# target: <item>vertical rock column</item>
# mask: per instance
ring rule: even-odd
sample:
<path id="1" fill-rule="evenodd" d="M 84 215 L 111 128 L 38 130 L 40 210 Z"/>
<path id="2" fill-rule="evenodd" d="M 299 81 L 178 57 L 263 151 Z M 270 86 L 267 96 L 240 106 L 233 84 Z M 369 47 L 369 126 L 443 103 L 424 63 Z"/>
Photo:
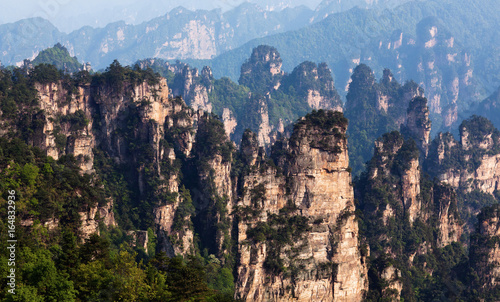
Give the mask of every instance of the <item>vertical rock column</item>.
<path id="1" fill-rule="evenodd" d="M 478 274 L 479 279 L 474 287 L 483 295 L 496 294 L 500 294 L 500 206 L 498 204 L 490 207 L 484 208 L 478 216 L 478 223 L 476 233 L 471 236 L 471 244 L 470 259 L 472 266 Z"/>
<path id="2" fill-rule="evenodd" d="M 276 168 L 260 165 L 259 170 L 246 178 L 247 192 L 239 206 L 261 210 L 260 215 L 239 223 L 239 245 L 241 257 L 236 295 L 248 301 L 361 301 L 368 284 L 366 278 L 368 272 L 359 252 L 358 239 L 358 225 L 354 216 L 355 209 L 351 176 L 348 167 L 347 141 L 345 135 L 347 121 L 340 112 L 326 112 L 321 110 L 307 116 L 296 125 L 288 146 L 283 150 L 287 160 L 281 161 L 285 167 Z M 281 229 L 280 221 L 285 221 L 285 228 L 292 228 L 291 238 L 286 244 L 276 245 L 279 240 L 267 234 L 267 241 L 250 240 L 260 226 L 266 225 L 280 233 Z M 256 194 L 259 184 L 262 191 L 262 196 Z M 280 178 L 278 172 L 280 168 L 285 172 Z M 276 268 L 275 263 L 282 267 Z"/>

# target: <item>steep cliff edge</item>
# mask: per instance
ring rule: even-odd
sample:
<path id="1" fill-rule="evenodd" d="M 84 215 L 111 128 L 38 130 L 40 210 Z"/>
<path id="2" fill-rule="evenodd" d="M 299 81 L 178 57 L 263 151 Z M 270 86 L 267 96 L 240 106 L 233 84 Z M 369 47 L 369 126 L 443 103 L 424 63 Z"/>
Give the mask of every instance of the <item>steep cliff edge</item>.
<path id="1" fill-rule="evenodd" d="M 120 192 L 109 193 L 104 203 L 79 210 L 82 238 L 87 238 L 94 233 L 99 233 L 99 221 L 110 227 L 117 226 L 114 214 L 119 212 L 122 224 L 127 219 L 122 211 L 129 206 L 140 205 L 145 210 L 143 222 L 149 218 L 149 222 L 141 224 L 136 220 L 135 227 L 144 229 L 151 226 L 159 236 L 159 247 L 170 251 L 171 256 L 177 253 L 184 254 L 193 250 L 193 236 L 189 215 L 176 219 L 179 206 L 184 211 L 183 204 L 190 198 L 189 193 L 180 190 L 178 175 L 178 158 L 188 156 L 191 151 L 194 139 L 192 131 L 195 115 L 181 100 L 169 98 L 169 89 L 165 79 L 157 78 L 151 73 L 127 69 L 115 62 L 105 73 L 91 77 L 88 73 L 82 72 L 72 79 L 44 80 L 34 83 L 43 120 L 41 131 L 35 133 L 34 144 L 55 160 L 69 156 L 74 157 L 82 173 L 94 178 L 98 186 L 105 186 L 100 181 L 109 182 L 114 173 L 118 172 L 120 166 L 131 168 L 126 172 L 128 185 L 122 189 L 127 195 L 126 199 L 136 199 L 136 202 L 124 201 Z M 40 78 L 38 74 L 39 70 L 34 70 L 34 76 Z M 111 163 L 116 167 L 111 170 L 107 168 Z M 187 220 L 182 224 L 179 219 Z M 42 70 L 46 75 L 48 70 Z"/>
<path id="2" fill-rule="evenodd" d="M 141 68 L 150 67 L 161 72 L 169 81 L 173 96 L 181 96 L 187 104 L 196 110 L 201 109 L 221 116 L 224 123 L 227 135 L 235 142 L 239 142 L 243 133 L 247 128 L 258 133 L 260 146 L 269 147 L 285 132 L 283 128 L 292 124 L 300 117 L 313 110 L 326 109 L 342 111 L 343 106 L 334 84 L 331 71 L 325 63 L 318 64 L 307 61 L 296 66 L 290 74 L 281 70 L 282 61 L 279 53 L 275 47 L 261 45 L 253 49 L 252 54 L 241 67 L 241 72 L 238 84 L 233 82 L 228 78 L 215 79 L 209 67 L 204 67 L 201 72 L 182 63 L 171 65 L 160 60 L 147 60 L 141 61 Z"/>
<path id="3" fill-rule="evenodd" d="M 423 90 L 415 83 L 410 81 L 403 85 L 399 84 L 394 78 L 390 70 L 384 70 L 383 76 L 377 84 L 373 71 L 366 64 L 360 64 L 354 70 L 352 74 L 346 99 L 345 108 L 345 114 L 350 122 L 348 132 L 350 139 L 349 144 L 350 160 L 354 175 L 359 175 L 365 168 L 365 164 L 373 155 L 373 145 L 375 141 L 385 133 L 394 130 L 400 130 L 400 127 L 412 121 L 412 116 L 413 108 L 408 112 L 410 103 L 417 97 L 423 96 Z"/>
<path id="4" fill-rule="evenodd" d="M 478 190 L 485 193 L 492 194 L 497 190 L 500 179 L 500 167 L 498 164 L 500 160 L 500 132 L 485 118 L 477 116 L 474 116 L 462 122 L 460 126 L 460 141 L 457 142 L 451 134 L 440 134 L 433 141 L 430 147 L 429 154 L 426 165 L 431 175 L 435 175 L 442 181 L 464 192 L 470 192 L 474 190 Z"/>
<path id="5" fill-rule="evenodd" d="M 429 111 L 427 105 L 427 99 L 422 97 L 414 97 L 410 102 L 408 107 L 406 120 L 406 124 L 401 126 L 401 132 L 405 135 L 414 139 L 422 154 L 423 158 L 427 157 L 430 142 L 431 122 L 429 116 Z"/>
<path id="6" fill-rule="evenodd" d="M 256 162 L 252 171 L 243 180 L 245 190 L 241 200 L 237 205 L 239 209 L 238 238 L 239 260 L 236 296 L 248 301 L 312 301 L 361 301 L 366 287 L 366 267 L 360 254 L 358 240 L 358 227 L 353 214 L 355 210 L 348 161 L 345 132 L 348 121 L 339 113 L 320 111 L 309 114 L 296 124 L 292 138 L 278 154 L 278 167 L 268 162 Z M 281 165 L 280 156 L 286 156 L 288 163 Z"/>
<path id="7" fill-rule="evenodd" d="M 477 274 L 478 278 L 474 285 L 482 298 L 488 297 L 488 301 L 493 301 L 492 298 L 500 296 L 500 218 L 500 207 L 498 204 L 493 206 L 484 208 L 478 216 L 478 222 L 476 232 L 471 238 L 471 263 Z"/>
<path id="8" fill-rule="evenodd" d="M 355 196 L 359 203 L 362 234 L 370 251 L 369 272 L 370 289 L 368 295 L 372 299 L 415 299 L 415 295 L 410 289 L 416 286 L 416 280 L 427 274 L 439 273 L 442 268 L 431 264 L 441 257 L 441 249 L 458 242 L 463 231 L 457 205 L 457 197 L 452 188 L 430 180 L 421 170 L 419 163 L 420 151 L 413 139 L 405 139 L 397 130 L 384 135 L 376 141 L 374 156 L 367 166 L 368 168 L 355 183 Z"/>

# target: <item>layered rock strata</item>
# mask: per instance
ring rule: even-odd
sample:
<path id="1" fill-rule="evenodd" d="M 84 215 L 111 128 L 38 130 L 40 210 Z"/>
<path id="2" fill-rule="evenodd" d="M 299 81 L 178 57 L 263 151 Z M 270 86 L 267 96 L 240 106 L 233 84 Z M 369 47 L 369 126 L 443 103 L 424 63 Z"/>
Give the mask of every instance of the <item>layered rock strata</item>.
<path id="1" fill-rule="evenodd" d="M 298 123 L 288 144 L 284 149 L 288 160 L 284 161 L 277 160 L 278 163 L 289 162 L 277 167 L 261 162 L 255 163 L 253 171 L 243 179 L 245 192 L 237 206 L 240 211 L 238 227 L 238 240 L 239 260 L 236 296 L 248 301 L 361 301 L 367 285 L 366 276 L 366 266 L 359 252 L 358 239 L 358 226 L 353 214 L 355 210 L 348 161 L 345 133 L 347 122 L 340 113 L 328 112 L 328 119 L 321 110 L 318 116 L 310 115 Z M 291 223 L 293 229 L 284 238 L 272 235 L 275 232 L 285 232 Z M 325 128 L 315 123 L 323 118 L 328 120 Z M 279 168 L 283 170 L 283 174 L 278 173 Z M 252 162 L 256 156 L 252 153 Z"/>
<path id="2" fill-rule="evenodd" d="M 146 179 L 152 176 L 145 170 L 154 171 L 162 184 L 156 189 L 178 195 L 179 187 L 177 175 L 161 170 L 169 167 L 162 164 L 166 159 L 172 166 L 179 155 L 188 156 L 191 151 L 194 139 L 192 131 L 178 131 L 173 144 L 177 144 L 178 155 L 174 152 L 174 148 L 165 148 L 163 142 L 166 134 L 171 128 L 180 129 L 193 129 L 194 113 L 188 109 L 182 101 L 169 98 L 169 89 L 165 79 L 160 79 L 156 84 L 150 84 L 145 81 L 133 84 L 128 82 L 113 86 L 107 84 L 95 86 L 83 83 L 78 85 L 70 92 L 62 81 L 54 83 L 35 84 L 45 121 L 41 138 L 38 142 L 39 147 L 55 159 L 67 154 L 75 156 L 83 173 L 92 174 L 94 170 L 94 148 L 102 149 L 119 164 L 127 164 L 138 167 L 135 175 L 141 194 L 146 194 Z M 182 197 L 177 196 L 172 204 L 159 205 L 154 211 L 155 222 L 159 236 L 166 238 L 163 247 L 175 253 L 184 254 L 192 251 L 193 231 L 187 227 L 173 232 L 172 227 L 176 210 L 183 201 Z M 114 200 L 108 200 L 107 204 L 80 212 L 82 224 L 81 228 L 82 238 L 87 238 L 93 233 L 99 233 L 99 220 L 108 226 L 116 226 L 112 209 Z M 133 149 L 132 141 L 141 142 L 148 156 Z M 169 248 L 171 240 L 177 242 L 173 247 Z M 149 165 L 146 170 L 145 160 Z"/>

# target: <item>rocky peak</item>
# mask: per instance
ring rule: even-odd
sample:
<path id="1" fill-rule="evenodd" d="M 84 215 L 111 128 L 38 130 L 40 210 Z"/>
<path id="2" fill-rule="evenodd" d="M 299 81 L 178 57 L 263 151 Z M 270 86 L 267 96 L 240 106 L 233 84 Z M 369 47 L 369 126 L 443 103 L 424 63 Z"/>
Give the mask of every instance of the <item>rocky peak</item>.
<path id="1" fill-rule="evenodd" d="M 428 17 L 420 21 L 417 25 L 417 43 L 427 48 L 431 48 L 435 46 L 437 42 L 438 35 L 441 36 L 445 33 L 442 33 L 443 27 L 440 22 L 438 18 L 434 17 Z"/>
<path id="2" fill-rule="evenodd" d="M 343 113 L 323 110 L 313 111 L 313 112 L 300 120 L 295 124 L 293 133 L 289 143 L 292 154 L 301 155 L 305 155 L 304 150 L 311 148 L 317 148 L 317 149 L 335 154 L 341 153 L 346 148 L 347 140 L 345 134 L 348 121 L 342 114 Z"/>
<path id="3" fill-rule="evenodd" d="M 497 202 L 500 179 L 500 162 L 499 131 L 493 127 L 492 123 L 482 117 L 474 116 L 462 122 L 460 129 L 460 140 L 458 141 L 449 133 L 440 133 L 431 143 L 428 156 L 424 163 L 425 170 L 433 177 L 452 187 L 464 201 L 461 206 L 460 213 L 464 222 L 464 227 L 468 234 L 475 224 L 475 217 L 482 207 Z M 443 223 L 448 219 L 450 226 L 459 226 L 458 220 L 452 217 L 440 216 Z M 454 207 L 453 200 L 444 198 L 445 202 L 450 201 L 450 209 Z M 453 231 L 453 236 L 449 235 L 448 239 L 456 237 L 457 232 Z M 444 236 L 441 240 L 448 241 Z"/>
<path id="4" fill-rule="evenodd" d="M 308 61 L 305 61 L 297 66 L 294 70 L 291 75 L 294 79 L 299 81 L 299 83 L 298 87 L 301 87 L 304 82 L 306 82 L 306 79 L 309 79 L 309 81 L 314 80 L 318 80 L 319 76 L 318 75 L 318 68 L 316 64 L 312 62 Z"/>
<path id="5" fill-rule="evenodd" d="M 381 172 L 381 175 L 388 175 L 391 171 L 392 162 L 404 143 L 404 139 L 402 135 L 397 131 L 393 131 L 393 132 L 385 134 L 380 138 L 375 141 L 374 155 L 372 159 L 373 164 L 370 166 L 371 168 L 368 172 L 371 176 L 371 178 L 376 178 Z"/>
<path id="6" fill-rule="evenodd" d="M 363 232 L 369 246 L 371 263 L 370 268 L 371 274 L 370 281 L 377 282 L 384 280 L 383 286 L 370 287 L 369 297 L 376 292 L 379 296 L 395 299 L 402 297 L 406 300 L 413 295 L 404 290 L 412 285 L 398 276 L 403 272 L 411 270 L 418 266 L 415 255 L 431 255 L 435 246 L 442 248 L 458 241 L 463 232 L 457 204 L 457 197 L 452 187 L 431 181 L 421 170 L 419 159 L 420 152 L 413 139 L 405 139 L 398 131 L 385 134 L 376 141 L 374 155 L 367 166 L 367 171 L 355 180 L 355 196 L 358 201 L 364 227 Z M 399 260 L 409 255 L 409 262 Z M 433 272 L 428 270 L 426 274 Z"/>
<path id="7" fill-rule="evenodd" d="M 400 130 L 400 126 L 405 124 L 407 117 L 407 110 L 411 100 L 417 96 L 423 95 L 423 91 L 413 82 L 408 82 L 403 86 L 398 83 L 392 75 L 391 71 L 386 69 L 383 76 L 377 84 L 375 78 L 370 68 L 364 64 L 360 64 L 353 72 L 345 106 L 346 117 L 350 120 L 350 127 L 348 131 L 350 138 L 351 165 L 355 174 L 360 173 L 365 163 L 370 160 L 373 153 L 373 142 L 387 132 L 394 130 Z M 360 136 L 359 133 L 365 133 Z"/>
<path id="8" fill-rule="evenodd" d="M 198 69 L 196 68 L 191 69 L 187 64 L 183 69 L 181 73 L 181 76 L 186 80 L 182 81 L 184 82 L 184 89 L 185 91 L 189 91 L 190 86 L 194 83 L 194 79 L 198 77 Z"/>
<path id="9" fill-rule="evenodd" d="M 251 56 L 241 67 L 241 72 L 239 80 L 239 84 L 247 86 L 253 91 L 264 93 L 272 90 L 279 86 L 280 80 L 284 73 L 281 71 L 282 63 L 279 53 L 273 46 L 261 45 L 255 48 L 254 48 Z"/>
<path id="10" fill-rule="evenodd" d="M 460 143 L 463 150 L 468 150 L 472 148 L 479 148 L 485 150 L 490 150 L 499 145 L 500 133 L 493 125 L 489 120 L 483 117 L 479 116 L 472 116 L 471 118 L 463 121 L 459 128 L 460 134 Z"/>
<path id="11" fill-rule="evenodd" d="M 392 72 L 388 69 L 384 69 L 383 71 L 383 75 L 381 81 L 384 85 L 387 85 L 392 82 L 393 78 L 394 78 Z"/>
<path id="12" fill-rule="evenodd" d="M 427 105 L 427 99 L 422 97 L 415 97 L 410 103 L 407 112 L 407 116 L 406 123 L 405 127 L 402 127 L 402 132 L 415 140 L 419 148 L 425 157 L 427 156 L 430 141 L 431 123 L 429 116 L 429 111 Z"/>
<path id="13" fill-rule="evenodd" d="M 211 68 L 207 66 L 204 66 L 201 73 L 202 78 L 209 80 L 213 79 L 213 74 Z"/>
<path id="14" fill-rule="evenodd" d="M 207 88 L 209 94 L 213 89 L 213 85 L 214 79 L 212 71 L 210 67 L 206 66 L 204 66 L 201 72 L 201 83 Z"/>
<path id="15" fill-rule="evenodd" d="M 496 236 L 500 236 L 500 206 L 492 206 L 492 207 L 484 209 L 478 217 L 478 230 L 479 234 L 493 237 Z"/>
<path id="16" fill-rule="evenodd" d="M 334 86 L 334 82 L 332 77 L 331 72 L 325 62 L 318 65 L 309 61 L 307 61 L 300 64 L 294 69 L 290 75 L 285 76 L 282 82 L 282 86 L 290 92 L 290 87 L 293 87 L 294 92 L 300 96 L 305 98 L 309 107 L 316 110 L 321 109 L 328 109 L 342 111 L 342 103 L 338 94 Z"/>
<path id="17" fill-rule="evenodd" d="M 424 92 L 422 88 L 416 83 L 413 81 L 409 81 L 404 84 L 402 88 L 403 98 L 404 104 L 409 104 L 411 100 L 418 96 L 422 97 L 424 96 Z"/>
<path id="18" fill-rule="evenodd" d="M 201 78 L 197 69 L 195 68 L 191 69 L 188 65 L 185 65 L 182 70 L 175 79 L 171 89 L 174 96 L 181 96 L 183 100 L 186 100 L 187 104 L 195 110 L 201 109 L 208 112 L 212 112 L 212 105 L 210 102 L 208 94 L 213 88 L 213 79 L 211 71 L 209 67 L 203 68 Z"/>
<path id="19" fill-rule="evenodd" d="M 262 45 L 254 49 L 250 58 L 249 63 L 256 64 L 264 64 L 270 67 L 269 72 L 274 75 L 281 72 L 281 68 L 282 62 L 279 52 L 274 47 Z M 244 70 L 244 68 L 241 69 Z"/>
<path id="20" fill-rule="evenodd" d="M 388 207 L 395 208 L 401 208 L 404 212 L 404 216 L 407 216 L 411 225 L 421 214 L 421 199 L 419 198 L 421 173 L 418 158 L 418 150 L 413 140 L 404 140 L 403 135 L 396 131 L 384 135 L 375 142 L 375 152 L 369 166 L 368 175 L 373 180 L 380 178 L 395 176 L 400 179 L 396 183 L 396 187 L 401 187 L 401 193 L 395 191 L 394 193 L 402 204 L 395 205 L 388 205 Z"/>
<path id="21" fill-rule="evenodd" d="M 375 141 L 375 150 L 374 157 L 376 158 L 389 159 L 389 156 L 394 156 L 401 148 L 404 143 L 404 138 L 400 134 L 400 133 L 396 131 L 392 131 L 391 133 L 384 134 L 383 136 Z"/>
<path id="22" fill-rule="evenodd" d="M 350 301 L 361 301 L 366 287 L 366 267 L 359 251 L 358 240 L 358 227 L 353 214 L 355 209 L 349 171 L 345 131 L 348 123 L 341 113 L 319 110 L 309 114 L 295 125 L 293 133 L 288 146 L 285 141 L 276 152 L 290 159 L 283 167 L 278 159 L 279 168 L 267 163 L 243 178 L 245 192 L 239 205 L 243 215 L 238 225 L 239 235 L 239 263 L 236 296 L 246 301 L 267 301 L 271 300 L 290 301 L 306 301 L 310 300 L 329 301 L 341 300 Z M 294 228 L 284 236 L 276 236 L 281 230 Z M 249 153 L 255 154 L 255 141 L 249 149 Z M 255 140 L 249 133 L 249 141 Z M 295 271 L 294 267 L 304 267 Z"/>
<path id="23" fill-rule="evenodd" d="M 433 175 L 436 175 L 440 169 L 439 167 L 447 160 L 448 156 L 452 153 L 454 149 L 458 147 L 459 142 L 457 142 L 451 133 L 447 132 L 445 133 L 439 133 L 434 139 L 430 145 L 427 160 L 424 164 L 427 171 Z"/>
<path id="24" fill-rule="evenodd" d="M 456 141 L 451 134 L 440 134 L 433 141 L 429 149 L 429 156 L 424 164 L 428 172 L 437 177 L 446 183 L 463 192 L 470 192 L 476 189 L 485 193 L 492 194 L 499 188 L 498 184 L 500 180 L 500 170 L 497 163 L 500 161 L 500 132 L 485 117 L 473 116 L 463 121 L 459 128 L 460 136 L 460 142 Z"/>
<path id="25" fill-rule="evenodd" d="M 368 66 L 364 64 L 360 64 L 354 69 L 349 86 L 348 94 L 347 95 L 346 110 L 353 112 L 355 112 L 357 107 L 362 106 L 370 105 L 375 106 L 376 97 L 375 84 L 375 77 L 372 71 Z"/>

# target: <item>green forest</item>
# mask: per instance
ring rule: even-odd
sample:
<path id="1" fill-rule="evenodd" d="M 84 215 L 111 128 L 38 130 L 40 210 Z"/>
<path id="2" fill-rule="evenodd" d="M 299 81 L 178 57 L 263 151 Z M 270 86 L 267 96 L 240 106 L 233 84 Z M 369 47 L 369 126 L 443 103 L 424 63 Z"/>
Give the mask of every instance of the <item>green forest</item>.
<path id="1" fill-rule="evenodd" d="M 148 253 L 136 246 L 128 230 L 142 224 L 149 225 L 153 222 L 138 217 L 139 205 L 147 208 L 147 199 L 142 204 L 132 201 L 138 194 L 122 173 L 124 168 L 114 164 L 102 149 L 95 149 L 96 173 L 82 175 L 78 163 L 82 160 L 69 154 L 55 160 L 36 145 L 45 121 L 34 84 L 60 82 L 71 92 L 78 85 L 109 85 L 117 91 L 136 81 L 158 81 L 158 74 L 122 66 L 116 61 L 105 72 L 91 75 L 85 72 L 79 72 L 71 77 L 63 74 L 53 65 L 39 64 L 28 75 L 21 69 L 0 71 L 0 108 L 2 112 L 2 129 L 9 129 L 0 140 L 0 166 L 1 174 L 0 221 L 2 251 L 7 249 L 7 212 L 8 192 L 14 190 L 16 198 L 16 295 L 7 294 L 7 284 L 2 282 L 0 300 L 5 301 L 233 301 L 232 294 L 234 287 L 232 272 L 221 265 L 221 261 L 200 248 L 191 256 L 170 258 L 163 252 L 155 252 L 156 239 L 152 229 L 148 228 L 150 239 Z M 84 239 L 80 231 L 82 223 L 79 212 L 87 211 L 92 207 L 105 204 L 111 196 L 119 206 L 114 209 L 118 223 L 117 227 L 108 227 L 100 222 L 99 233 Z M 61 116 L 60 123 L 62 128 L 66 123 L 71 131 L 76 132 L 86 127 L 89 122 L 80 110 L 72 114 Z M 10 268 L 7 255 L 1 253 L 1 274 L 7 276 Z M 189 191 L 184 190 L 186 212 L 192 211 L 189 207 Z M 66 148 L 66 136 L 62 134 L 60 148 Z M 203 152 L 214 152 L 210 149 Z"/>
<path id="2" fill-rule="evenodd" d="M 398 297 L 406 301 L 496 301 L 500 296 L 498 289 L 483 289 L 480 285 L 494 269 L 484 264 L 488 252 L 478 247 L 494 247 L 498 238 L 483 235 L 480 230 L 482 223 L 498 214 L 498 191 L 489 194 L 475 190 L 462 193 L 434 178 L 450 168 L 474 171 L 484 156 L 498 154 L 499 131 L 485 118 L 473 115 L 458 127 L 461 134 L 466 132 L 471 146 L 481 145 L 487 136 L 494 143 L 490 149 L 460 149 L 457 142 L 446 154 L 457 154 L 456 161 L 424 162 L 420 171 L 418 199 L 422 212 L 427 214 L 410 222 L 404 198 L 404 183 L 414 161 L 422 160 L 421 152 L 411 135 L 395 131 L 391 125 L 404 114 L 409 101 L 403 98 L 406 92 L 419 91 L 415 83 L 400 84 L 391 80 L 390 70 L 377 83 L 372 71 L 364 64 L 354 70 L 346 104 L 346 114 L 325 110 L 314 110 L 295 120 L 292 137 L 280 139 L 272 148 L 269 157 L 264 148 L 259 148 L 255 132 L 245 129 L 240 147 L 227 138 L 222 120 L 214 114 L 196 113 L 179 98 L 161 99 L 156 87 L 163 81 L 153 68 L 123 66 L 116 60 L 102 72 L 79 71 L 70 75 L 49 64 L 41 64 L 28 71 L 24 69 L 0 70 L 0 103 L 2 136 L 0 140 L 0 214 L 1 248 L 7 251 L 9 192 L 16 191 L 16 295 L 7 294 L 8 284 L 2 283 L 0 301 L 235 301 L 239 262 L 238 223 L 251 221 L 265 214 L 266 181 L 247 192 L 244 181 L 256 175 L 286 179 L 285 197 L 292 188 L 286 170 L 294 155 L 286 148 L 298 148 L 309 130 L 315 133 L 308 141 L 308 147 L 335 158 L 342 154 L 341 141 L 348 140 L 352 166 L 341 172 L 356 175 L 353 181 L 356 213 L 344 212 L 337 221 L 354 214 L 359 228 L 359 255 L 366 260 L 368 284 L 365 301 L 393 301 Z M 274 278 L 298 278 L 301 266 L 289 266 L 287 258 L 298 251 L 286 248 L 302 240 L 322 224 L 323 220 L 310 221 L 290 198 L 277 214 L 266 213 L 267 221 L 259 221 L 245 231 L 247 245 L 269 244 L 263 270 Z M 231 106 L 235 112 L 249 109 L 239 102 L 251 90 L 266 89 L 273 79 L 263 83 L 246 78 L 238 85 L 224 78 L 215 80 L 211 96 L 214 106 Z M 319 78 L 328 78 L 326 65 L 305 62 L 284 78 L 278 93 L 301 96 L 307 89 L 318 84 L 300 76 L 317 69 Z M 43 108 L 38 89 L 41 83 L 65 91 L 57 102 L 58 108 L 66 108 L 82 98 L 81 91 L 85 92 L 90 107 L 56 114 Z M 466 230 L 457 242 L 440 246 L 440 214 L 443 207 L 448 208 L 449 219 Z M 175 207 L 169 235 L 156 225 L 157 209 Z M 92 149 L 92 156 L 73 155 L 75 140 L 91 137 L 99 141 Z M 153 102 L 172 106 L 163 126 L 148 116 Z M 397 104 L 381 114 L 376 113 L 376 91 L 384 91 Z M 45 127 L 49 121 L 55 127 L 50 131 L 59 158 L 48 156 Z M 145 83 L 151 88 L 151 98 L 134 100 L 134 89 Z M 222 192 L 216 181 L 226 168 L 228 175 L 225 181 L 233 183 L 234 191 Z M 100 209 L 108 205 L 111 199 L 114 205 L 111 209 L 116 225 L 106 224 Z M 452 134 L 444 134 L 431 142 L 430 159 L 443 140 L 454 141 Z M 337 262 L 321 263 L 317 271 L 336 276 Z M 99 231 L 91 234 L 85 232 L 92 209 L 99 209 L 93 218 Z M 388 269 L 395 269 L 396 277 L 390 282 L 400 282 L 402 289 L 399 293 L 384 276 Z M 10 267 L 7 254 L 1 253 L 0 273 L 7 277 Z M 231 200 L 240 201 L 250 195 L 251 207 L 228 206 Z M 107 118 L 113 114 L 118 127 L 110 130 Z M 92 160 L 94 169 L 82 174 L 82 166 Z M 178 75 L 169 74 L 167 81 L 179 81 Z M 178 184 L 179 191 L 170 189 L 172 179 Z M 393 209 L 393 217 L 385 218 L 387 208 Z M 183 239 L 192 233 L 192 247 Z M 335 90 L 322 91 L 337 99 Z M 425 107 L 426 99 L 417 99 Z"/>

